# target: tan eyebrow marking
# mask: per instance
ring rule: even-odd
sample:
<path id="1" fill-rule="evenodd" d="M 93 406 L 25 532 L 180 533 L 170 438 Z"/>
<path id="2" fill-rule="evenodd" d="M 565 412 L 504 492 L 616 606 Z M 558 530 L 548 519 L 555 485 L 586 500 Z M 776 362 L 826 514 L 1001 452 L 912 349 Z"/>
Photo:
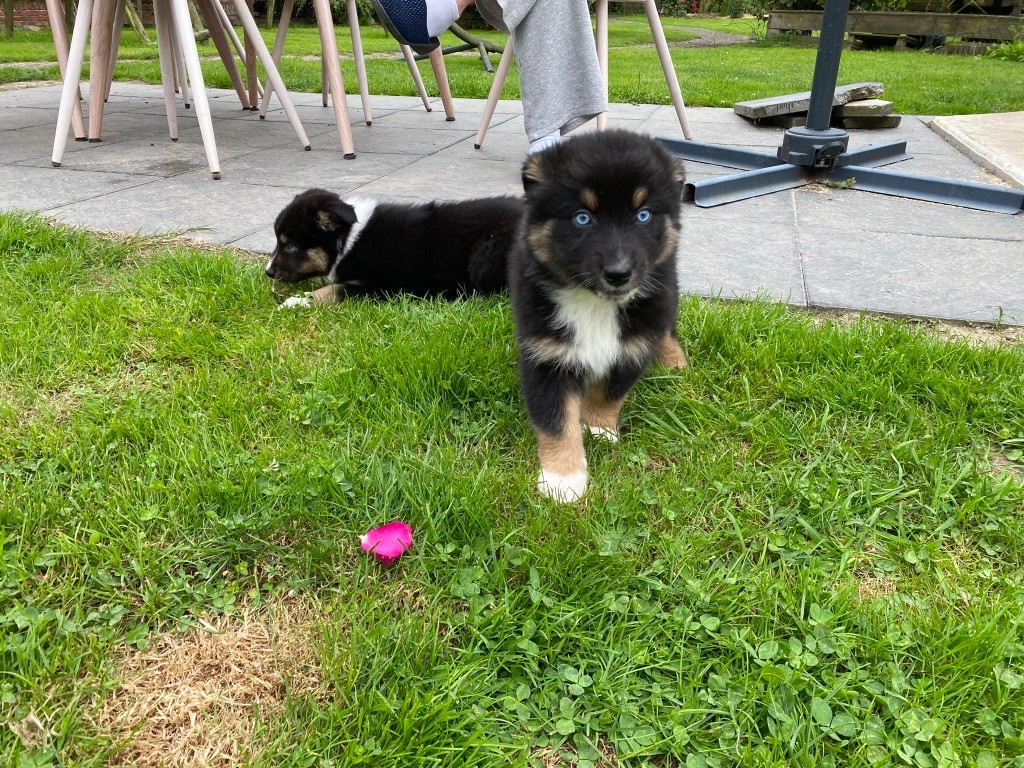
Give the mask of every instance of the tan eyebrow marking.
<path id="1" fill-rule="evenodd" d="M 632 202 L 634 209 L 640 208 L 644 203 L 649 195 L 649 191 L 647 187 L 641 186 L 634 191 Z"/>
<path id="2" fill-rule="evenodd" d="M 599 199 L 596 193 L 589 188 L 582 188 L 579 194 L 579 198 L 583 205 L 592 211 L 596 211 L 599 205 Z"/>

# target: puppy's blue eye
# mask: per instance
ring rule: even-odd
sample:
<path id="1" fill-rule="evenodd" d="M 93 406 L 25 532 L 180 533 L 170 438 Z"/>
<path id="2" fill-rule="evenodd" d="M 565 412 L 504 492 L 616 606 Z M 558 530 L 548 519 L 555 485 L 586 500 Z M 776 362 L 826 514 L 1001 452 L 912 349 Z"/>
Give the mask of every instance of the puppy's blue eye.
<path id="1" fill-rule="evenodd" d="M 285 245 L 285 252 L 290 253 L 297 253 L 299 249 L 296 245 L 292 244 Z"/>
<path id="2" fill-rule="evenodd" d="M 579 211 L 573 215 L 573 223 L 579 227 L 586 227 L 593 221 L 591 214 L 585 211 Z"/>
<path id="3" fill-rule="evenodd" d="M 635 217 L 637 222 L 642 223 L 646 223 L 650 221 L 652 217 L 652 214 L 650 210 L 646 208 L 642 208 L 636 213 Z"/>

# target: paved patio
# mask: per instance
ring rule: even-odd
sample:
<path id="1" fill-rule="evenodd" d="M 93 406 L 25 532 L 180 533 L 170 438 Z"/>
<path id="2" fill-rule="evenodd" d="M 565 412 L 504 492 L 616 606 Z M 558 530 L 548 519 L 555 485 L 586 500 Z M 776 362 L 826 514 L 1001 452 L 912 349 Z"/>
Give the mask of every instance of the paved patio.
<path id="1" fill-rule="evenodd" d="M 193 110 L 178 109 L 181 140 L 169 142 L 160 87 L 115 82 L 105 114 L 102 144 L 69 142 L 61 169 L 50 164 L 59 88 L 55 85 L 0 91 L 0 210 L 26 209 L 99 230 L 188 233 L 190 237 L 264 252 L 273 246 L 272 222 L 277 212 L 297 192 L 314 185 L 345 193 L 392 198 L 458 198 L 520 192 L 519 170 L 526 148 L 519 102 L 501 102 L 482 150 L 472 148 L 484 102 L 456 99 L 457 121 L 446 122 L 439 103 L 427 114 L 418 98 L 372 96 L 373 126 L 364 125 L 357 97 L 349 100 L 358 158 L 345 161 L 341 154 L 332 110 L 321 107 L 319 94 L 293 94 L 314 150 L 303 151 L 279 108 L 264 121 L 240 109 L 232 91 L 210 91 L 223 179 L 211 181 Z M 762 295 L 804 306 L 866 310 L 926 317 L 1024 325 L 1024 215 L 1008 216 L 847 190 L 809 187 L 710 209 L 684 207 L 684 236 L 679 253 L 681 291 L 728 298 Z M 905 117 L 899 129 L 851 132 L 851 147 L 905 138 L 913 158 L 892 169 L 988 183 L 1001 181 L 934 133 L 922 118 Z M 694 138 L 772 150 L 781 142 L 781 129 L 751 126 L 728 109 L 688 109 Z M 610 125 L 660 135 L 680 135 L 671 106 L 612 105 Z M 687 170 L 692 179 L 728 173 L 728 169 L 691 163 Z"/>

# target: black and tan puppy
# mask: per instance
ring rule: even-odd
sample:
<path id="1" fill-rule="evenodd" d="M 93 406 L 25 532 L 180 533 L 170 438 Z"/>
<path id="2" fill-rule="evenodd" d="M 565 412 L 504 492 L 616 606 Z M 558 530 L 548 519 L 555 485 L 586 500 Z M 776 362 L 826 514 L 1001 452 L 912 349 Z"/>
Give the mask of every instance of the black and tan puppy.
<path id="1" fill-rule="evenodd" d="M 623 131 L 584 134 L 529 158 L 522 169 L 527 201 L 523 233 L 511 256 L 509 279 L 519 352 L 519 370 L 524 401 L 537 439 L 540 468 L 538 490 L 563 503 L 580 498 L 587 490 L 588 477 L 581 422 L 595 435 L 616 441 L 620 410 L 627 394 L 656 357 L 668 367 L 684 367 L 687 360 L 675 336 L 678 294 L 675 262 L 684 174 L 680 165 L 653 139 Z"/>
<path id="2" fill-rule="evenodd" d="M 363 198 L 344 199 L 326 190 L 312 189 L 298 195 L 280 213 L 275 222 L 276 248 L 265 269 L 267 276 L 289 284 L 316 277 L 327 277 L 329 284 L 310 295 L 313 301 L 329 304 L 349 296 L 385 296 L 403 293 L 419 296 L 455 296 L 473 292 L 488 294 L 505 289 L 508 257 L 524 206 L 519 198 L 501 197 L 463 201 L 414 204 L 380 202 Z M 311 303 L 308 298 L 294 297 L 284 304 L 290 306 Z"/>

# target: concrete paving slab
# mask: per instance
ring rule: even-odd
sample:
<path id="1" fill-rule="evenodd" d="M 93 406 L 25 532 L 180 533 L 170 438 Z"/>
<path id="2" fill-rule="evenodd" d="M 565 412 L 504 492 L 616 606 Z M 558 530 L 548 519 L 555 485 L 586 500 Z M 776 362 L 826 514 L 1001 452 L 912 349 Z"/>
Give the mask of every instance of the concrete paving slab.
<path id="1" fill-rule="evenodd" d="M 831 189 L 817 185 L 800 188 L 795 194 L 796 225 L 799 232 L 815 229 L 839 232 L 853 232 L 862 231 L 895 235 L 911 234 L 941 238 L 995 240 L 1021 243 L 1024 235 L 1024 219 L 1021 215 L 1011 216 L 887 196 L 850 189 Z"/>
<path id="2" fill-rule="evenodd" d="M 54 141 L 54 122 L 52 118 L 48 123 L 36 124 L 17 130 L 3 131 L 0 135 L 0 167 L 31 159 L 38 160 L 40 165 L 45 159 L 45 165 L 49 167 Z M 76 142 L 69 136 L 64 156 L 71 155 L 88 149 L 88 142 Z"/>
<path id="3" fill-rule="evenodd" d="M 493 130 L 489 130 L 480 149 L 474 149 L 475 133 L 468 139 L 438 152 L 437 155 L 454 158 L 463 158 L 467 157 L 472 160 L 488 160 L 515 163 L 521 165 L 526 156 L 529 146 L 520 122 L 519 130 L 497 130 L 498 126 Z"/>
<path id="4" fill-rule="evenodd" d="M 480 99 L 453 98 L 453 104 L 457 118 L 462 113 L 468 111 L 482 112 L 485 102 Z M 522 109 L 521 102 L 515 100 L 499 99 L 495 107 L 494 115 L 513 114 L 522 114 Z M 431 103 L 435 104 L 434 110 L 444 112 L 439 99 Z M 391 97 L 394 98 L 407 98 L 405 97 Z"/>
<path id="5" fill-rule="evenodd" d="M 32 86 L 18 87 L 6 88 L 0 92 L 0 102 L 9 107 L 36 106 L 51 107 L 55 110 L 59 105 L 61 89 L 60 84 L 43 84 Z M 88 85 L 83 83 L 82 90 L 84 98 L 88 95 Z"/>
<path id="6" fill-rule="evenodd" d="M 0 150 L 5 138 L 10 138 L 7 131 L 15 131 L 22 128 L 43 125 L 54 126 L 54 120 L 49 110 L 23 108 L 25 109 L 9 110 L 0 120 Z"/>
<path id="7" fill-rule="evenodd" d="M 224 179 L 218 182 L 193 179 L 174 178 L 157 181 L 45 211 L 61 221 L 100 230 L 139 232 L 147 234 L 186 234 L 190 238 L 213 243 L 228 243 L 253 232 L 273 221 L 280 209 L 302 190 L 241 184 Z"/>
<path id="8" fill-rule="evenodd" d="M 304 151 L 291 125 L 286 122 L 280 123 L 268 123 L 255 117 L 251 120 L 240 120 L 232 122 L 229 127 L 215 124 L 214 129 L 218 149 L 243 151 L 257 149 L 292 149 L 298 151 Z M 304 122 L 303 127 L 314 150 L 336 148 L 340 146 L 335 126 Z M 185 120 L 179 119 L 179 142 L 186 141 L 202 145 L 201 133 L 196 119 L 190 114 Z"/>
<path id="9" fill-rule="evenodd" d="M 809 305 L 820 307 L 863 309 L 888 313 L 992 323 L 1024 324 L 1024 270 L 1020 269 L 1021 241 L 936 237 L 908 234 L 895 239 L 888 233 L 800 228 L 800 244 Z"/>
<path id="10" fill-rule="evenodd" d="M 735 123 L 701 119 L 693 110 L 688 110 L 688 120 L 693 140 L 708 143 L 751 148 L 763 151 L 771 151 L 778 147 L 782 140 L 782 132 L 776 128 L 766 129 L 756 128 Z M 653 136 L 684 139 L 674 114 L 670 117 L 656 117 L 642 122 L 637 130 Z"/>
<path id="11" fill-rule="evenodd" d="M 303 125 L 307 127 L 311 124 L 336 124 L 334 109 L 330 106 L 324 108 L 318 99 L 315 104 L 296 105 L 295 109 Z M 261 120 L 257 113 L 250 113 L 251 119 L 264 123 L 273 123 L 278 122 L 288 124 L 288 117 L 281 107 L 277 107 L 268 111 L 266 118 Z M 358 125 L 366 125 L 362 109 L 349 109 L 349 124 L 353 126 Z M 383 109 L 375 110 L 371 108 L 372 119 L 376 121 L 388 115 L 393 114 L 396 110 Z M 244 120 L 245 113 L 241 113 Z"/>
<path id="12" fill-rule="evenodd" d="M 235 158 L 228 164 L 222 163 L 222 180 L 240 184 L 305 189 L 312 187 L 321 187 L 343 194 L 388 175 L 398 173 L 417 160 L 418 155 L 359 152 L 355 160 L 346 160 L 340 150 L 329 147 L 306 152 L 278 148 L 266 149 Z M 184 172 L 179 178 L 201 181 L 209 177 L 208 169 L 204 166 Z"/>
<path id="13" fill-rule="evenodd" d="M 24 167 L 13 165 L 0 166 L 3 179 L 0 189 L 0 210 L 17 210 L 44 211 L 103 196 L 150 182 L 152 178 L 119 173 L 72 171 L 65 169 Z"/>
<path id="14" fill-rule="evenodd" d="M 793 206 L 791 193 L 786 192 L 743 201 L 733 205 L 707 209 L 685 206 L 683 210 L 682 234 L 678 255 L 679 289 L 684 293 L 733 299 L 763 296 L 798 305 L 806 304 L 797 238 L 793 228 Z"/>
<path id="15" fill-rule="evenodd" d="M 358 125 L 353 127 L 353 136 L 357 157 L 362 153 L 389 153 L 422 156 L 427 156 L 471 138 L 474 134 L 467 130 L 441 129 L 436 127 L 408 128 L 394 128 L 382 120 L 379 124 L 376 120 L 372 126 Z"/>
<path id="16" fill-rule="evenodd" d="M 374 124 L 382 127 L 437 131 L 459 131 L 477 133 L 482 117 L 482 108 L 456 110 L 454 121 L 447 121 L 443 110 L 436 110 L 430 113 L 408 110 L 396 111 L 378 118 L 374 116 Z M 511 119 L 514 115 L 507 113 L 495 114 L 491 124 L 499 124 Z"/>
<path id="17" fill-rule="evenodd" d="M 168 178 L 197 169 L 208 169 L 205 151 L 200 140 L 193 141 L 188 136 L 180 138 L 178 142 L 171 142 L 165 132 L 162 137 L 136 138 L 126 141 L 94 143 L 69 142 L 68 146 L 77 145 L 85 149 L 64 155 L 61 167 L 69 170 L 114 171 L 136 175 Z M 50 168 L 52 145 L 26 158 L 16 161 L 15 165 Z M 240 149 L 217 147 L 221 167 L 230 166 L 231 160 L 254 151 L 251 147 Z"/>
<path id="18" fill-rule="evenodd" d="M 409 197 L 447 199 L 466 199 L 480 196 L 521 194 L 521 162 L 473 159 L 472 155 L 465 157 L 455 157 L 451 155 L 431 155 L 418 159 L 401 169 L 358 188 L 356 192 L 362 195 L 393 195 Z M 467 153 L 473 151 L 471 145 Z"/>
<path id="19" fill-rule="evenodd" d="M 970 158 L 1003 179 L 1024 188 L 1024 111 L 1019 112 L 979 115 L 967 115 L 934 118 L 930 124 L 931 129 Z"/>

